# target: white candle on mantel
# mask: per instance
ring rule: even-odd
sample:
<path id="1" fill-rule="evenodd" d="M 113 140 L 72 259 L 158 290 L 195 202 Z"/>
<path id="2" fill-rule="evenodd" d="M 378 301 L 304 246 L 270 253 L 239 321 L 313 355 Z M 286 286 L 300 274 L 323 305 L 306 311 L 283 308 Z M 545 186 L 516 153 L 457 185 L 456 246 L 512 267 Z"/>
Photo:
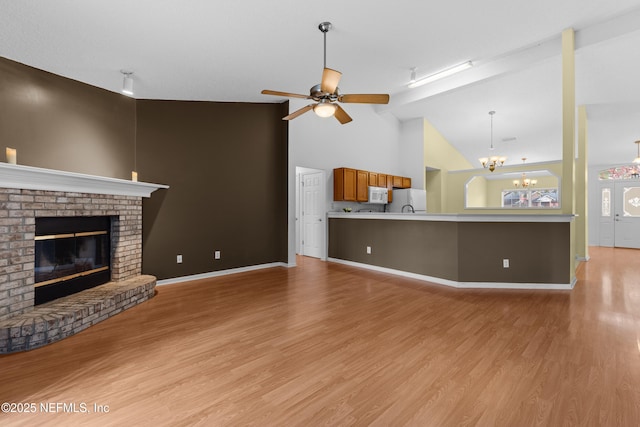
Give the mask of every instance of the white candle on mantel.
<path id="1" fill-rule="evenodd" d="M 6 150 L 6 159 L 7 163 L 12 164 L 17 164 L 17 150 L 13 148 L 7 147 Z"/>
<path id="2" fill-rule="evenodd" d="M 138 173 L 136 171 L 132 171 L 131 174 L 131 179 L 132 181 L 137 182 L 138 180 Z"/>

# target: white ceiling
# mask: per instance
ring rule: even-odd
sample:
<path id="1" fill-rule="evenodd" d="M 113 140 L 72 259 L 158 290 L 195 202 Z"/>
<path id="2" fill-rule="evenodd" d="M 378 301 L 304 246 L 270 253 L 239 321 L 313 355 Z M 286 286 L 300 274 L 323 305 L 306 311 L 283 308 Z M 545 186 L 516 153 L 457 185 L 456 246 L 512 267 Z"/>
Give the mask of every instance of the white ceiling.
<path id="1" fill-rule="evenodd" d="M 529 163 L 561 159 L 561 80 L 560 33 L 569 26 L 576 30 L 576 89 L 578 105 L 586 105 L 589 119 L 589 152 L 591 164 L 625 164 L 635 157 L 635 140 L 640 139 L 640 48 L 640 0 L 543 0 L 524 2 L 509 0 L 453 0 L 435 3 L 416 0 L 397 0 L 393 2 L 349 1 L 244 0 L 231 2 L 198 0 L 20 1 L 0 0 L 0 56 L 118 93 L 122 84 L 121 68 L 134 71 L 136 98 L 255 102 L 281 102 L 279 98 L 259 94 L 263 88 L 307 94 L 310 87 L 319 82 L 323 64 L 322 34 L 317 27 L 321 21 L 331 21 L 335 27 L 327 34 L 327 65 L 344 73 L 340 85 L 343 93 L 391 93 L 391 103 L 377 110 L 404 120 L 425 117 L 472 162 L 489 154 L 490 122 L 488 111 L 495 110 L 493 139 L 497 154 L 507 155 L 512 165 L 527 157 Z M 474 61 L 475 67 L 457 76 L 413 90 L 406 89 L 411 67 L 417 67 L 419 77 L 468 60 Z M 358 107 L 346 110 L 357 120 Z M 302 101 L 292 101 L 293 110 Z"/>

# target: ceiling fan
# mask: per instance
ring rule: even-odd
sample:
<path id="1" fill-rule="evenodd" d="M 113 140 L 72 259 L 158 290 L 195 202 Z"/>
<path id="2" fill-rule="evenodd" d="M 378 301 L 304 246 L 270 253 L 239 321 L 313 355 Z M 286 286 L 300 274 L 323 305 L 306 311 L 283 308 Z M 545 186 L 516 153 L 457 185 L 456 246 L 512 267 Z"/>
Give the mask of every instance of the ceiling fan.
<path id="1" fill-rule="evenodd" d="M 310 90 L 310 94 L 306 95 L 284 92 L 268 90 L 262 90 L 262 94 L 315 100 L 316 103 L 305 106 L 284 117 L 283 120 L 291 120 L 313 109 L 316 114 L 321 117 L 327 117 L 334 116 L 341 124 L 345 124 L 353 120 L 338 103 L 353 103 L 386 104 L 389 102 L 389 94 L 340 94 L 338 84 L 342 74 L 338 71 L 326 67 L 326 34 L 332 27 L 331 22 L 321 22 L 318 27 L 324 36 L 324 66 L 321 83 L 313 86 Z"/>

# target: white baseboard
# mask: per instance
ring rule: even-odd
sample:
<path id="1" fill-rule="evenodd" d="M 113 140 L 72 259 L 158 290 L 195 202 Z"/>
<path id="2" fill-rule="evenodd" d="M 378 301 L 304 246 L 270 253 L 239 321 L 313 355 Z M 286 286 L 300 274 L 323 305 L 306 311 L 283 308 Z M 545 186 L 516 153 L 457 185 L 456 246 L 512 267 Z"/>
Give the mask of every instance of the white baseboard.
<path id="1" fill-rule="evenodd" d="M 281 262 L 275 262 L 272 263 L 250 266 L 203 273 L 167 279 L 158 280 L 156 286 L 166 285 L 190 281 L 210 278 L 245 272 L 276 267 L 294 267 L 296 264 L 292 265 Z"/>
<path id="2" fill-rule="evenodd" d="M 577 280 L 575 276 L 570 283 L 563 284 L 541 283 L 513 283 L 491 282 L 461 282 L 435 277 L 414 273 L 383 267 L 350 261 L 328 257 L 328 261 L 334 262 L 360 268 L 401 276 L 438 284 L 456 288 L 469 289 L 513 289 L 536 290 L 572 290 Z"/>

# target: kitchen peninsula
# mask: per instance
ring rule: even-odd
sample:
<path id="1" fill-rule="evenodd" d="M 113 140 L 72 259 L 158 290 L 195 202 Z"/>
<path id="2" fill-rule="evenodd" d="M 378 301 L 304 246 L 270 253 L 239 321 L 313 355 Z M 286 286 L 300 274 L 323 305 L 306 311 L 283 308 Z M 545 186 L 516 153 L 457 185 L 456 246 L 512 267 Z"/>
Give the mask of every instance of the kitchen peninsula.
<path id="1" fill-rule="evenodd" d="M 466 288 L 551 289 L 571 289 L 575 283 L 575 273 L 572 269 L 571 226 L 573 215 L 550 214 L 536 215 L 524 214 L 420 214 L 353 213 L 329 212 L 328 217 L 329 237 L 328 260 L 416 278 L 449 286 Z"/>

